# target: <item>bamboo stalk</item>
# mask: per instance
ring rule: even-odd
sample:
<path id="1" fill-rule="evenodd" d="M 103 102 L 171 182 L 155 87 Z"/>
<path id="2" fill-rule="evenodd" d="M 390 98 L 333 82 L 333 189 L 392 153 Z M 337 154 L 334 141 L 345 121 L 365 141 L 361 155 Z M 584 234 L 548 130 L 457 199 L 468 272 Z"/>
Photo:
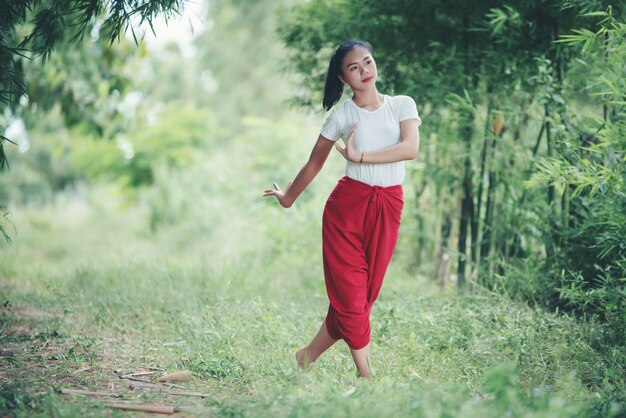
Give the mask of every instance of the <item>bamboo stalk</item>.
<path id="1" fill-rule="evenodd" d="M 553 156 L 553 141 L 551 133 L 551 122 L 550 120 L 551 116 L 549 108 L 547 103 L 544 104 L 545 124 L 546 137 L 547 151 L 547 157 L 550 158 Z M 555 198 L 555 189 L 553 185 L 548 185 L 548 202 L 551 207 L 553 207 Z"/>
<path id="2" fill-rule="evenodd" d="M 478 184 L 479 186 L 476 201 L 476 208 L 472 220 L 472 224 L 476 231 L 476 236 L 472 236 L 471 258 L 475 265 L 475 270 L 477 270 L 480 262 L 479 240 L 482 236 L 480 229 L 480 223 L 482 207 L 483 194 L 485 179 L 484 180 L 487 163 L 487 152 L 489 140 L 489 132 L 492 110 L 492 101 L 489 94 L 488 95 L 486 118 L 484 132 L 484 137 L 480 160 L 480 173 L 478 177 Z M 492 127 L 495 133 L 495 121 Z"/>

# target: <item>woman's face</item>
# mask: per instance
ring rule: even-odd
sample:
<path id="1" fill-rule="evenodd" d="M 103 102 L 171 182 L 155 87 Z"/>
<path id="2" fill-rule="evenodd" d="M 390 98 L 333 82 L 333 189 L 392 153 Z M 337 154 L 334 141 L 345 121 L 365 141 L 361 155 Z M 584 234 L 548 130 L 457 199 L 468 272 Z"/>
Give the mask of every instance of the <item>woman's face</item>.
<path id="1" fill-rule="evenodd" d="M 377 69 L 376 64 L 369 50 L 363 47 L 355 47 L 345 56 L 342 63 L 340 80 L 349 85 L 354 89 L 363 89 L 374 84 L 377 78 Z"/>

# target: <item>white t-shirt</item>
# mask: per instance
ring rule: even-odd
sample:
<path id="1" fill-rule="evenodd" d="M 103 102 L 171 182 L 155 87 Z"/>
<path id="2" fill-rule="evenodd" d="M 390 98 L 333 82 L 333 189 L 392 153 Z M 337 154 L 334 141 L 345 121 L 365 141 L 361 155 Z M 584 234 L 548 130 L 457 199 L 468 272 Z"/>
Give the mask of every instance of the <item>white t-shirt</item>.
<path id="1" fill-rule="evenodd" d="M 321 130 L 321 135 L 330 140 L 337 141 L 340 137 L 345 142 L 352 127 L 355 123 L 359 123 L 355 135 L 355 147 L 358 152 L 368 152 L 380 150 L 400 143 L 400 122 L 409 119 L 417 119 L 417 126 L 421 124 L 415 102 L 410 96 L 392 96 L 384 95 L 384 103 L 372 112 L 359 107 L 350 99 L 336 106 L 326 120 Z M 345 173 L 350 178 L 374 186 L 380 186 L 384 187 L 402 184 L 405 175 L 404 161 L 389 163 L 365 163 L 361 164 L 348 161 Z"/>

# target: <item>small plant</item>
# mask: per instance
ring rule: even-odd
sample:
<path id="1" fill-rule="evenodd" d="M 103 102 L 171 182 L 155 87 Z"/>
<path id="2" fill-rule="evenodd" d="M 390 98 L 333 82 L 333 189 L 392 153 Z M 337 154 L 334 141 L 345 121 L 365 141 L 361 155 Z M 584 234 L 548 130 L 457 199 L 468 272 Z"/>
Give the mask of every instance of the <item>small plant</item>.
<path id="1" fill-rule="evenodd" d="M 4 297 L 0 297 L 0 300 L 2 300 L 2 305 L 0 308 L 0 342 L 4 340 L 9 336 L 8 332 L 15 318 L 15 315 L 12 309 L 12 305 L 10 301 Z"/>
<path id="2" fill-rule="evenodd" d="M 15 229 L 14 225 L 10 219 L 10 213 L 5 207 L 0 205 L 0 233 L 4 239 L 7 243 L 11 243 L 11 239 L 7 231 L 7 226 L 9 225 L 13 226 L 14 231 Z"/>

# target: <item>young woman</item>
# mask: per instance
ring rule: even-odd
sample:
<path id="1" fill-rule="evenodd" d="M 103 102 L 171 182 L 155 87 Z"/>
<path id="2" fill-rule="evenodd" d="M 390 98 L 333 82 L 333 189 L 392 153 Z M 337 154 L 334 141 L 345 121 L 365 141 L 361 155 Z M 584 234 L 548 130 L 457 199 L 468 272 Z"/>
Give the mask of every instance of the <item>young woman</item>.
<path id="1" fill-rule="evenodd" d="M 340 338 L 348 344 L 360 377 L 370 377 L 370 310 L 377 297 L 397 241 L 403 203 L 402 184 L 404 177 L 404 161 L 415 159 L 419 148 L 419 126 L 421 122 L 414 100 L 407 96 L 390 96 L 379 93 L 376 87 L 377 69 L 370 43 L 353 39 L 340 45 L 331 58 L 326 79 L 323 107 L 329 111 L 341 98 L 344 84 L 352 89 L 352 97 L 336 107 L 327 118 L 308 161 L 284 191 L 276 184 L 264 192 L 264 196 L 274 196 L 284 208 L 289 208 L 322 168 L 334 145 L 347 161 L 346 173 L 329 196 L 323 215 L 322 233 L 325 282 L 330 302 L 328 313 L 318 332 L 309 344 L 296 353 L 297 364 L 301 367 L 313 362 Z M 340 146 L 337 142 L 340 137 L 344 140 L 345 147 Z"/>

